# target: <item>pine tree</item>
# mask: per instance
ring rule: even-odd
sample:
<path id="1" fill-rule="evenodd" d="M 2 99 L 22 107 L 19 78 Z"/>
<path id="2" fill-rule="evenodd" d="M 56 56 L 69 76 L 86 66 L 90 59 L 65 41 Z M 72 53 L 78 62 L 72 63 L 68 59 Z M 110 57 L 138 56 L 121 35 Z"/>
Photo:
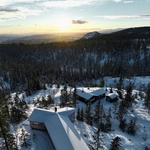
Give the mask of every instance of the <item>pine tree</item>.
<path id="1" fill-rule="evenodd" d="M 15 104 L 17 107 L 20 101 L 18 94 L 17 92 L 15 97 L 14 98 Z"/>
<path id="2" fill-rule="evenodd" d="M 100 82 L 99 87 L 104 87 L 105 83 L 103 77 Z"/>
<path id="3" fill-rule="evenodd" d="M 22 146 L 26 147 L 26 148 L 30 146 L 30 145 L 27 140 L 27 138 L 29 135 L 23 128 L 21 131 L 21 136 Z"/>
<path id="4" fill-rule="evenodd" d="M 122 100 L 119 106 L 119 107 L 117 115 L 117 119 L 119 120 L 123 119 L 123 117 L 127 112 L 126 104 L 125 100 Z"/>
<path id="5" fill-rule="evenodd" d="M 80 121 L 81 117 L 81 115 L 80 106 L 77 110 L 77 112 L 76 119 Z"/>
<path id="6" fill-rule="evenodd" d="M 98 131 L 94 132 L 93 138 L 94 142 L 94 149 L 96 150 L 103 149 L 104 143 L 102 135 L 100 132 L 100 130 L 96 130 Z"/>
<path id="7" fill-rule="evenodd" d="M 16 137 L 12 134 L 8 133 L 7 135 L 7 139 L 10 150 L 18 150 L 18 145 L 17 144 Z"/>
<path id="8" fill-rule="evenodd" d="M 96 121 L 97 125 L 99 125 L 100 113 L 100 99 L 95 107 L 94 121 L 95 123 Z"/>
<path id="9" fill-rule="evenodd" d="M 114 119 L 116 119 L 116 117 L 118 106 L 118 102 L 116 102 L 118 101 L 114 102 L 113 109 Z"/>
<path id="10" fill-rule="evenodd" d="M 15 138 L 13 138 L 13 135 L 8 132 L 10 132 L 8 120 L 9 120 L 9 115 L 7 114 L 10 114 L 6 110 L 7 107 L 5 107 L 8 101 L 7 98 L 9 98 L 5 95 L 6 93 L 4 90 L 3 92 L 4 88 L 1 92 L 0 90 L 0 136 L 3 140 L 3 144 L 0 146 L 4 145 L 5 149 L 10 150 L 14 148 Z M 0 147 L 1 149 L 3 148 L 1 147 Z"/>
<path id="11" fill-rule="evenodd" d="M 87 124 L 92 125 L 91 112 L 91 103 L 90 100 L 87 104 L 86 110 L 85 113 L 85 119 Z"/>
<path id="12" fill-rule="evenodd" d="M 150 112 L 150 84 L 148 84 L 146 94 L 146 98 L 144 100 L 144 104 L 148 111 L 149 114 Z"/>
<path id="13" fill-rule="evenodd" d="M 121 140 L 118 136 L 116 137 L 115 137 L 111 143 L 110 148 L 110 150 L 119 150 L 121 145 Z"/>
<path id="14" fill-rule="evenodd" d="M 69 103 L 69 99 L 70 95 L 69 95 L 67 90 L 67 86 L 65 84 L 64 89 L 61 90 L 60 101 L 60 105 L 61 107 L 65 107 L 67 104 L 68 101 Z"/>
<path id="15" fill-rule="evenodd" d="M 7 139 L 7 135 L 9 131 L 9 124 L 8 124 L 6 116 L 5 117 L 1 111 L 0 113 L 0 135 L 3 139 L 4 140 L 4 144 L 7 150 L 9 150 L 9 144 Z"/>
<path id="16" fill-rule="evenodd" d="M 48 104 L 54 104 L 54 98 L 53 100 L 50 94 L 49 96 L 48 94 L 47 99 Z"/>
<path id="17" fill-rule="evenodd" d="M 125 104 L 125 106 L 128 110 L 129 106 L 130 108 L 132 104 L 133 103 L 134 99 L 132 95 L 132 86 L 133 85 L 129 84 L 126 89 L 127 93 L 125 96 L 125 100 L 124 98 Z"/>
<path id="18" fill-rule="evenodd" d="M 73 101 L 73 105 L 76 107 L 77 96 L 77 92 L 76 87 L 75 85 L 72 97 Z"/>
<path id="19" fill-rule="evenodd" d="M 122 119 L 124 118 L 120 119 L 120 121 L 119 128 L 124 132 L 126 130 L 127 122 L 126 124 L 126 119 Z"/>
<path id="20" fill-rule="evenodd" d="M 132 135 L 135 135 L 136 131 L 136 121 L 133 117 L 133 119 L 131 119 L 129 123 L 127 125 L 127 132 Z"/>
<path id="21" fill-rule="evenodd" d="M 84 111 L 82 106 L 81 113 L 81 117 L 80 119 L 83 123 L 84 121 Z"/>
<path id="22" fill-rule="evenodd" d="M 107 116 L 106 117 L 105 130 L 106 132 L 111 131 L 111 127 L 112 125 L 111 120 L 109 115 Z"/>
<path id="23" fill-rule="evenodd" d="M 26 119 L 27 117 L 25 111 L 24 111 L 21 109 L 14 106 L 13 106 L 10 111 L 10 116 L 11 122 L 15 122 L 16 123 L 20 122 L 23 118 Z"/>

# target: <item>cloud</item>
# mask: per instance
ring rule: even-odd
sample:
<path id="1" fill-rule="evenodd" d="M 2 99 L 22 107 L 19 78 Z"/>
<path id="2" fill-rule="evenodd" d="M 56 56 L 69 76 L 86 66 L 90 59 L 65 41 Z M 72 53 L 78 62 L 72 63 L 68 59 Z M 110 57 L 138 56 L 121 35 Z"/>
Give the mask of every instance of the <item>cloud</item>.
<path id="1" fill-rule="evenodd" d="M 83 1 L 79 0 L 61 0 L 55 1 L 57 0 L 53 0 L 51 1 L 46 1 L 41 4 L 42 5 L 45 7 L 51 7 L 52 9 L 52 7 L 56 8 L 60 8 L 73 7 L 78 7 L 84 5 L 89 5 L 94 3 L 98 1 L 99 0 L 81 0 Z M 105 0 L 101 0 L 103 1 Z"/>
<path id="2" fill-rule="evenodd" d="M 123 1 L 121 0 L 113 0 L 114 2 L 118 2 L 116 3 Z"/>
<path id="3" fill-rule="evenodd" d="M 121 19 L 125 20 L 129 20 L 142 19 L 150 19 L 150 15 L 120 15 L 112 16 L 114 15 L 110 16 L 96 16 L 96 18 L 100 18 L 114 20 Z"/>
<path id="4" fill-rule="evenodd" d="M 72 24 L 85 24 L 89 22 L 85 20 L 72 20 Z"/>
<path id="5" fill-rule="evenodd" d="M 1 0 L 0 6 L 5 6 L 19 4 L 23 4 L 21 5 L 25 4 L 27 5 L 33 3 L 39 5 L 41 5 L 47 7 L 74 7 L 83 5 L 87 5 L 97 2 L 99 2 L 99 0 L 81 0 L 83 1 L 79 0 Z M 107 0 L 101 0 L 102 2 Z"/>
<path id="6" fill-rule="evenodd" d="M 19 9 L 7 8 L 0 8 L 0 12 L 19 12 L 20 10 Z"/>
<path id="7" fill-rule="evenodd" d="M 33 10 L 23 7 L 19 7 L 15 9 L 0 9 L 0 20 L 1 22 L 15 20 L 22 19 L 26 19 L 27 16 L 31 16 L 33 15 L 35 16 L 40 14 L 42 12 L 39 10 Z"/>
<path id="8" fill-rule="evenodd" d="M 125 4 L 133 3 L 135 1 L 130 0 L 128 1 L 124 1 Z"/>
<path id="9" fill-rule="evenodd" d="M 117 3 L 122 2 L 126 4 L 135 2 L 132 0 L 112 0 Z"/>

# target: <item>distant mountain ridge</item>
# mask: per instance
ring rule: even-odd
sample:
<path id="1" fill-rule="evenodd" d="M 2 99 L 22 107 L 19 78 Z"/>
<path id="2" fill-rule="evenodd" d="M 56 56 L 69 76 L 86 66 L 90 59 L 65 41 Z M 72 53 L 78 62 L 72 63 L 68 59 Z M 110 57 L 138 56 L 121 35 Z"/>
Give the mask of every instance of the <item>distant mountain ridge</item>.
<path id="1" fill-rule="evenodd" d="M 94 32 L 90 32 L 84 35 L 83 38 L 86 39 L 90 39 L 101 35 L 99 32 L 95 31 Z"/>
<path id="2" fill-rule="evenodd" d="M 106 30 L 99 32 L 101 31 L 95 31 L 84 34 L 84 33 L 62 34 L 46 34 L 28 35 L 21 35 L 5 34 L 1 34 L 0 37 L 0 44 L 7 44 L 18 43 L 33 44 L 48 43 L 53 42 L 66 41 L 74 41 L 80 39 L 86 39 L 86 40 L 90 39 L 97 38 L 105 36 L 105 35 L 113 38 L 115 35 L 115 37 L 126 36 L 146 36 L 146 37 L 150 35 L 150 27 L 134 27 L 136 28 L 120 29 L 110 30 Z"/>
<path id="3" fill-rule="evenodd" d="M 150 27 L 136 27 L 134 28 L 130 28 L 115 32 L 111 33 L 112 34 L 116 35 L 127 34 L 127 35 L 134 34 L 141 34 L 139 35 L 146 34 L 144 35 L 150 34 Z"/>
<path id="4" fill-rule="evenodd" d="M 45 34 L 29 35 L 7 35 L 3 34 L 5 35 L 0 35 L 0 44 L 5 44 L 20 43 L 29 44 L 33 44 L 48 43 L 58 41 L 56 42 L 63 41 L 73 41 L 80 38 L 83 34 L 79 33 L 69 34 L 65 34 L 62 33 L 58 34 Z"/>
<path id="5" fill-rule="evenodd" d="M 146 35 L 150 35 L 150 27 L 134 27 L 136 28 L 121 29 L 118 31 L 117 30 L 113 32 L 108 33 L 106 32 L 100 33 L 96 31 L 92 32 L 90 32 L 84 35 L 83 38 L 84 39 L 90 39 L 98 37 L 105 35 L 114 36 L 120 36 L 124 35 L 122 36 L 131 35 L 129 36 L 134 35 L 138 35 L 136 36 L 141 35 L 139 36 L 144 35 L 142 36 Z"/>

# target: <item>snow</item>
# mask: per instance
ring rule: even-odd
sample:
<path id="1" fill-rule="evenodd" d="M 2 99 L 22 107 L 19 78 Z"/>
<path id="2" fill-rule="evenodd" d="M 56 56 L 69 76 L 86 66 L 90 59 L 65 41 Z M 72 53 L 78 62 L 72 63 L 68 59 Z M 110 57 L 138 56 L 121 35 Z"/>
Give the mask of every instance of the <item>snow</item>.
<path id="1" fill-rule="evenodd" d="M 136 120 L 137 130 L 135 135 L 130 135 L 126 132 L 122 132 L 118 126 L 120 122 L 114 119 L 114 115 L 112 111 L 112 119 L 111 117 L 112 125 L 112 131 L 106 133 L 101 131 L 103 138 L 104 144 L 103 146 L 104 150 L 109 150 L 112 139 L 117 136 L 121 138 L 122 145 L 121 150 L 141 150 L 145 149 L 145 145 L 150 147 L 150 115 L 145 108 L 143 104 L 144 103 L 143 98 L 139 95 L 140 91 L 145 97 L 145 93 L 140 90 L 145 90 L 145 88 L 150 82 L 150 76 L 145 77 L 139 77 L 123 78 L 123 85 L 124 89 L 130 82 L 134 84 L 132 95 L 137 94 L 137 99 L 136 97 L 135 102 L 132 107 L 128 110 L 128 114 L 126 116 L 127 123 L 133 116 Z M 58 136 L 63 132 L 63 136 L 68 135 L 70 139 L 70 143 L 74 145 L 79 142 L 83 142 L 78 139 L 78 135 L 85 141 L 88 146 L 93 143 L 94 139 L 93 138 L 94 133 L 97 128 L 96 126 L 90 126 L 83 122 L 75 121 L 74 125 L 70 126 L 71 123 L 67 121 L 69 119 L 64 116 L 68 114 L 62 114 L 65 108 L 62 112 L 58 109 L 57 115 L 51 115 L 54 116 L 50 119 L 54 120 L 57 118 L 59 123 L 55 124 L 54 125 L 50 132 L 52 133 L 55 140 L 56 144 L 60 148 Z M 49 136 L 45 132 L 36 130 L 32 130 L 29 125 L 28 120 L 20 125 L 18 125 L 18 129 L 16 134 L 20 135 L 20 129 L 23 128 L 30 134 L 30 138 L 32 145 L 28 148 L 19 148 L 22 150 L 48 150 L 50 146 Z M 55 101 L 55 104 L 59 103 L 60 99 L 59 100 L 62 87 L 57 89 L 55 85 L 51 87 L 47 86 L 47 90 L 41 90 L 30 96 L 25 98 L 26 102 L 30 103 L 27 112 L 29 116 L 35 108 L 33 102 L 37 97 L 41 98 L 42 96 L 46 96 L 50 94 L 52 95 Z M 110 77 L 104 77 L 105 86 L 109 89 L 108 87 L 112 87 L 114 94 L 116 85 L 119 80 L 119 77 L 114 78 Z M 107 102 L 104 97 L 102 100 L 101 98 L 101 103 L 103 106 L 106 114 L 108 114 L 109 108 L 113 108 L 115 104 Z M 47 114 L 50 113 L 55 114 L 53 108 L 49 108 L 51 109 L 45 111 L 43 116 L 39 114 L 35 117 L 40 120 L 42 119 L 46 119 Z M 84 93 L 87 97 L 86 90 L 89 95 L 93 91 L 98 89 L 97 87 L 89 88 L 79 87 L 80 91 L 84 88 Z M 86 109 L 86 104 L 78 101 L 77 107 Z M 94 113 L 94 109 L 97 103 L 97 101 L 91 105 L 92 109 L 92 113 Z M 37 134 L 37 139 L 33 139 L 33 134 Z M 48 128 L 52 123 L 46 123 Z M 106 95 L 110 95 L 108 90 Z M 95 81 L 100 84 L 99 80 Z M 57 133 L 56 132 L 56 127 L 58 128 Z M 71 129 L 75 127 L 76 130 Z M 12 94 L 12 97 L 16 95 Z M 69 143 L 66 144 L 68 147 Z M 60 144 L 64 146 L 65 144 Z M 21 95 L 18 96 L 21 98 Z M 68 91 L 70 90 L 68 87 Z M 65 139 L 64 137 L 61 138 Z M 18 142 L 19 144 L 19 137 Z"/>
<path id="2" fill-rule="evenodd" d="M 124 78 L 123 81 L 123 86 L 124 88 L 131 83 L 133 84 L 133 89 L 137 89 L 137 90 L 141 89 L 140 90 L 145 88 L 150 82 L 150 76 L 146 76 L 142 77 L 141 75 L 141 77 L 135 76 L 136 77 Z M 117 83 L 118 83 L 120 78 L 118 77 L 114 78 L 110 77 L 104 77 L 105 86 L 112 87 L 116 87 Z M 97 84 L 98 83 L 101 81 L 97 80 Z"/>
<path id="3" fill-rule="evenodd" d="M 68 117 L 72 112 L 75 112 L 75 109 L 71 108 L 68 108 L 58 109 L 58 112 L 52 112 L 51 110 L 47 110 L 39 109 L 35 108 L 33 112 L 29 118 L 30 121 L 40 122 L 44 123 L 49 134 L 56 149 L 59 150 L 63 150 L 61 149 L 68 150 L 76 150 L 80 149 L 80 148 L 85 150 L 89 148 L 87 146 L 76 130 Z"/>
<path id="4" fill-rule="evenodd" d="M 84 87 L 82 88 L 77 88 L 77 95 L 84 98 L 88 100 L 93 96 L 98 96 L 106 93 L 106 92 L 103 88 L 99 88 L 95 87 L 95 88 Z"/>
<path id="5" fill-rule="evenodd" d="M 108 93 L 107 96 L 108 96 L 112 99 L 115 99 L 117 97 L 116 93 Z"/>
<path id="6" fill-rule="evenodd" d="M 91 32 L 87 34 L 83 37 L 86 39 L 90 39 L 94 37 L 96 35 L 100 33 L 97 32 Z"/>

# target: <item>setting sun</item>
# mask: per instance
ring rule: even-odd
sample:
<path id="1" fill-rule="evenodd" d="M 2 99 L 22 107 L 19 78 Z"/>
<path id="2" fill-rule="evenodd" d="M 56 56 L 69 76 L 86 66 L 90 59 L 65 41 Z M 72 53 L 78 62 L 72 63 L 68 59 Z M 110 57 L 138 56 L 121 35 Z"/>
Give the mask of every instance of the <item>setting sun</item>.
<path id="1" fill-rule="evenodd" d="M 58 30 L 63 31 L 69 31 L 70 29 L 70 24 L 71 24 L 69 20 L 65 18 L 62 18 L 57 21 L 57 25 L 56 25 Z"/>

